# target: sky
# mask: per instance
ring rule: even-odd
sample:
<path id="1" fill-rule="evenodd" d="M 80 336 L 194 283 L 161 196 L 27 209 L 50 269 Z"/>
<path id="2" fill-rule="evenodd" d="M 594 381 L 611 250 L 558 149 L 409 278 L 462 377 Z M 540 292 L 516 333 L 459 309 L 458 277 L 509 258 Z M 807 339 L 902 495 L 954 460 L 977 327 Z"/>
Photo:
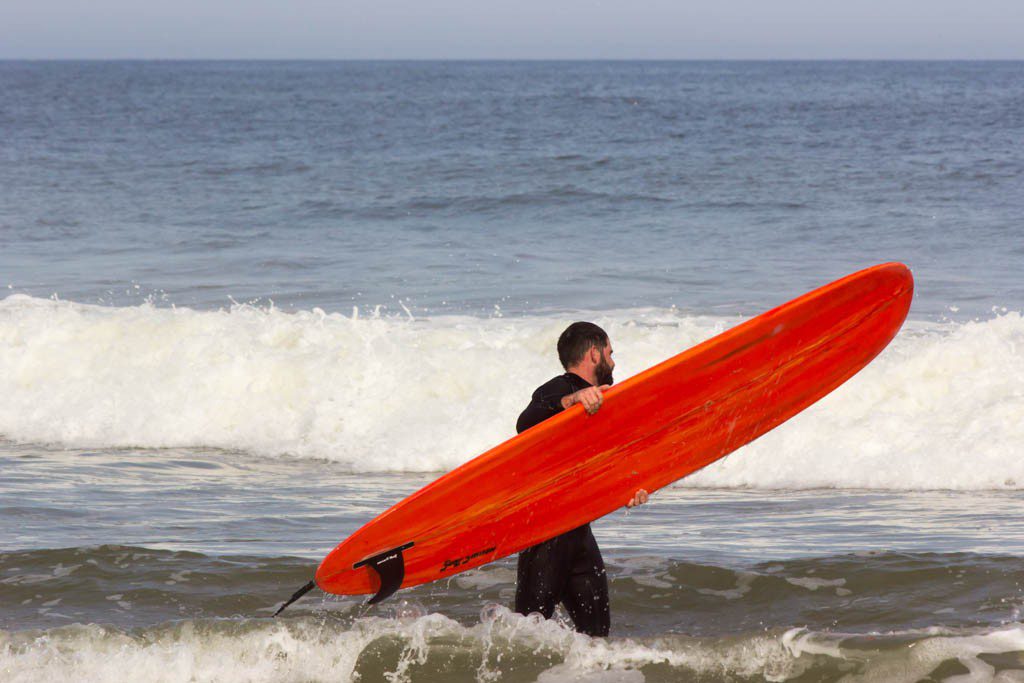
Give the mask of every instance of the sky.
<path id="1" fill-rule="evenodd" d="M 240 0 L 0 0 L 0 59 L 677 59 L 1024 59 L 1024 0 L 641 0 Z"/>

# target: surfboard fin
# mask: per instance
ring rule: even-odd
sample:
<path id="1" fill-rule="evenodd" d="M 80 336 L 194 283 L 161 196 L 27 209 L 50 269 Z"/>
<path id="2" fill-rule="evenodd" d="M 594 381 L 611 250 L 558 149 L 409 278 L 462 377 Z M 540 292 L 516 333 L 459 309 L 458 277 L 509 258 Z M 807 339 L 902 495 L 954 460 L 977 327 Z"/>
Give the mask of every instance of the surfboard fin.
<path id="1" fill-rule="evenodd" d="M 380 579 L 380 586 L 376 594 L 367 601 L 367 605 L 379 603 L 393 594 L 401 587 L 405 572 L 403 552 L 414 545 L 412 541 L 401 546 L 393 548 L 353 564 L 353 569 L 365 566 L 374 570 Z"/>
<path id="2" fill-rule="evenodd" d="M 291 598 L 287 601 L 274 613 L 273 617 L 277 616 L 287 607 L 302 597 L 316 586 L 315 580 L 311 580 L 301 588 L 293 594 Z"/>

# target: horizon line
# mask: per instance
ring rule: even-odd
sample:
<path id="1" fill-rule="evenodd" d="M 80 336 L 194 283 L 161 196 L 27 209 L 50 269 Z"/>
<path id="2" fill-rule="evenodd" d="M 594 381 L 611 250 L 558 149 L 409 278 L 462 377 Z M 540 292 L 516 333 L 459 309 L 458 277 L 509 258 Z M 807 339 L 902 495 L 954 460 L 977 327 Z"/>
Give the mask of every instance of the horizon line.
<path id="1" fill-rule="evenodd" d="M 493 62 L 706 62 L 1024 62 L 1024 56 L 1016 57 L 653 57 L 447 57 L 157 57 L 36 57 L 0 56 L 0 62 L 388 62 L 392 63 L 411 62 L 457 62 L 468 63 Z"/>

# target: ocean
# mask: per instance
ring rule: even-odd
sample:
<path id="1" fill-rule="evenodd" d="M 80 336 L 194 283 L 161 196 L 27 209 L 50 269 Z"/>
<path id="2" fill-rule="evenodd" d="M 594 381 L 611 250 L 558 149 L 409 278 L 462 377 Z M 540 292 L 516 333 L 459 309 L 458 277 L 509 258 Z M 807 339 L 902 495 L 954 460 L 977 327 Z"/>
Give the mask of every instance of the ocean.
<path id="1" fill-rule="evenodd" d="M 6 62 L 0 72 L 0 681 L 469 681 L 627 683 L 670 681 L 1024 682 L 1024 62 Z M 593 525 L 611 577 L 612 633 L 606 640 L 576 634 L 561 610 L 551 622 L 512 613 L 515 558 L 413 589 L 370 608 L 362 598 L 312 594 L 270 619 L 336 544 L 391 504 L 510 436 L 533 388 L 561 372 L 553 344 L 569 321 L 587 319 L 606 327 L 615 345 L 618 382 L 779 303 L 864 267 L 889 260 L 909 264 L 917 285 L 909 319 L 889 348 L 852 380 L 797 417 L 717 463 Z"/>

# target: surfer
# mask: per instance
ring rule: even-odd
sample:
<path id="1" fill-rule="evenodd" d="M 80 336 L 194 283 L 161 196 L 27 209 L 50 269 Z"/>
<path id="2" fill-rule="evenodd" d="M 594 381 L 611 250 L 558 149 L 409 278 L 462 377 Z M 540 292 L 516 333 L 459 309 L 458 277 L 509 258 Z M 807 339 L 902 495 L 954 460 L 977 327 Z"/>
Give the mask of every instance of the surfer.
<path id="1" fill-rule="evenodd" d="M 585 525 L 522 551 L 518 559 L 515 611 L 524 615 L 537 612 L 549 619 L 559 601 L 564 605 L 577 631 L 593 636 L 607 636 L 611 627 L 607 579 L 603 560 L 589 524 Z M 559 359 L 566 373 L 550 380 L 535 391 L 527 407 L 517 419 L 517 432 L 522 432 L 577 403 L 582 404 L 587 413 L 592 415 L 600 409 L 603 401 L 602 393 L 613 384 L 613 350 L 607 333 L 597 325 L 587 322 L 574 322 L 558 337 L 557 348 Z M 645 503 L 649 496 L 641 488 L 626 504 L 628 508 Z"/>

